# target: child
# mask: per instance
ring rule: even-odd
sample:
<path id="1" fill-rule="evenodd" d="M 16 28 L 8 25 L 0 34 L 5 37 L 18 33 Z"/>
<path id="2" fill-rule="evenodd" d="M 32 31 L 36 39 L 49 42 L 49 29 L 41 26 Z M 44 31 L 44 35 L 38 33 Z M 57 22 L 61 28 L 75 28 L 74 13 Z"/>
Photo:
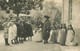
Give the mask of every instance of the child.
<path id="1" fill-rule="evenodd" d="M 32 41 L 33 32 L 32 28 L 31 23 L 29 20 L 27 23 L 28 24 L 27 27 L 28 31 L 27 29 L 28 38 L 28 41 Z"/>
<path id="2" fill-rule="evenodd" d="M 60 24 L 58 31 L 58 35 L 57 42 L 60 43 L 61 35 L 62 24 L 61 26 Z"/>
<path id="3" fill-rule="evenodd" d="M 3 24 L 4 28 L 4 33 L 5 45 L 10 45 L 8 42 L 8 36 L 9 38 L 8 32 L 8 28 L 7 23 L 9 22 L 6 22 Z"/>
<path id="4" fill-rule="evenodd" d="M 57 43 L 57 39 L 58 31 L 56 27 L 54 27 L 53 30 L 51 38 L 52 43 Z"/>
<path id="5" fill-rule="evenodd" d="M 38 18 L 35 26 L 36 27 L 35 30 L 35 38 L 36 42 L 42 42 L 42 29 L 43 23 L 41 22 L 41 18 Z"/>
<path id="6" fill-rule="evenodd" d="M 16 32 L 17 32 L 16 26 L 12 21 L 10 24 L 9 30 L 8 33 L 9 31 L 9 36 L 11 45 L 15 43 L 15 38 L 17 34 Z"/>
<path id="7" fill-rule="evenodd" d="M 67 34 L 66 43 L 64 43 L 68 46 L 72 46 L 76 45 L 75 38 L 75 31 L 73 29 L 72 25 L 69 25 L 68 28 Z"/>
<path id="8" fill-rule="evenodd" d="M 64 46 L 65 44 L 67 32 L 66 24 L 63 24 L 62 27 L 61 34 L 60 45 Z"/>

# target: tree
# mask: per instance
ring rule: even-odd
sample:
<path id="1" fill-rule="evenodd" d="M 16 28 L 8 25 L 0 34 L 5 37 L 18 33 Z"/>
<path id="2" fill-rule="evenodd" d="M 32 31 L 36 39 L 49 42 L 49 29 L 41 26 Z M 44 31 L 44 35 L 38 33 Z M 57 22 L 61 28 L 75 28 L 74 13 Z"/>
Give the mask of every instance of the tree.
<path id="1" fill-rule="evenodd" d="M 49 2 L 45 2 L 44 4 L 44 8 L 46 9 L 42 9 L 45 11 L 42 12 L 46 15 L 50 16 L 51 27 L 52 25 L 52 28 L 55 22 L 55 25 L 59 25 L 61 22 L 61 18 L 62 12 L 61 14 L 62 10 L 61 12 L 61 6 L 58 5 L 58 6 L 55 5 L 58 4 L 51 1 Z"/>
<path id="2" fill-rule="evenodd" d="M 9 0 L 7 3 L 6 0 L 4 0 L 0 2 L 2 3 L 0 5 L 3 10 L 7 10 L 8 7 L 10 9 L 8 10 L 13 10 L 15 14 L 17 14 L 18 17 L 20 13 L 23 13 L 30 14 L 29 10 L 39 8 L 41 11 L 43 7 L 42 4 L 43 0 Z"/>
<path id="3" fill-rule="evenodd" d="M 34 16 L 35 20 L 36 21 L 38 17 L 39 17 L 43 18 L 42 22 L 43 20 L 44 22 L 44 15 L 46 15 L 50 16 L 50 21 L 52 26 L 55 21 L 56 24 L 60 24 L 61 22 L 61 18 L 62 12 L 61 14 L 62 10 L 61 12 L 61 6 L 56 6 L 56 3 L 55 3 L 51 1 L 45 1 L 47 2 L 43 2 L 43 9 L 41 10 L 37 9 L 39 10 L 31 10 L 32 16 Z"/>
<path id="4" fill-rule="evenodd" d="M 61 18 L 62 12 L 61 14 L 62 10 L 61 12 L 61 6 L 56 6 L 56 3 L 55 3 L 51 1 L 47 1 L 43 3 L 43 8 L 44 6 L 43 10 L 39 10 L 33 11 L 31 12 L 35 12 L 33 15 L 35 18 L 36 21 L 37 19 L 36 18 L 41 17 L 41 19 L 42 17 L 44 22 L 44 15 L 48 15 L 50 17 L 51 27 L 55 26 L 53 25 L 59 26 L 57 25 L 61 24 Z"/>

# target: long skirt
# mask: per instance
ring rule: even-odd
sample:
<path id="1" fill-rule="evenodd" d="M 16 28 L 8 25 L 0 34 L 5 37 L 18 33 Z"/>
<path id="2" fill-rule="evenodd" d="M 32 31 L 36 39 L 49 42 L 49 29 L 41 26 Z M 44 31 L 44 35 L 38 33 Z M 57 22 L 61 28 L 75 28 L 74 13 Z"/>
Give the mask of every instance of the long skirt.
<path id="1" fill-rule="evenodd" d="M 61 30 L 59 30 L 58 33 L 57 42 L 60 43 L 61 35 Z"/>
<path id="2" fill-rule="evenodd" d="M 62 33 L 61 36 L 60 43 L 61 45 L 65 45 L 66 37 L 67 33 L 66 29 L 62 29 L 61 32 Z"/>
<path id="3" fill-rule="evenodd" d="M 53 43 L 57 43 L 57 39 L 58 31 L 57 30 L 53 30 L 53 32 L 51 36 L 51 40 Z"/>
<path id="4" fill-rule="evenodd" d="M 40 27 L 36 32 L 34 36 L 34 40 L 37 41 L 41 41 L 42 39 L 42 29 Z"/>
<path id="5" fill-rule="evenodd" d="M 75 39 L 75 37 L 72 30 L 68 30 L 67 34 L 66 43 L 65 44 L 69 46 L 72 46 L 76 44 Z"/>
<path id="6" fill-rule="evenodd" d="M 9 36 L 9 41 L 11 44 L 11 40 L 14 40 L 16 38 L 17 34 L 17 30 L 14 24 L 12 27 L 9 27 L 9 32 L 8 30 Z"/>

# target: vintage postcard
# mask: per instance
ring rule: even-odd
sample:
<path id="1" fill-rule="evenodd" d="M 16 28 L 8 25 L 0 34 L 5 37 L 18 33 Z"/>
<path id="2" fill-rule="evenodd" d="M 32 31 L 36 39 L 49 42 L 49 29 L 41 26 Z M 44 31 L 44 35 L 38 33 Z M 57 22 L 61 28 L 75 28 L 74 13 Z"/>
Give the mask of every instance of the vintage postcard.
<path id="1" fill-rule="evenodd" d="M 0 0 L 0 51 L 80 51 L 80 36 L 79 38 L 80 30 L 80 21 L 79 23 L 80 19 L 80 0 Z"/>

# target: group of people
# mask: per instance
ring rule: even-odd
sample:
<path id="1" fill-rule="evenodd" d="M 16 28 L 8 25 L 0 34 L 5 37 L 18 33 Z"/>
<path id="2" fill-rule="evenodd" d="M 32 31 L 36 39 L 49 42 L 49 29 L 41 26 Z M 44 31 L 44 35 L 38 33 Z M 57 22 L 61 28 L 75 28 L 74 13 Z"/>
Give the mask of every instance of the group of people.
<path id="1" fill-rule="evenodd" d="M 23 43 L 25 41 L 32 41 L 32 36 L 34 36 L 37 43 L 38 42 L 44 42 L 44 44 L 47 44 L 48 42 L 49 37 L 50 39 L 50 41 L 53 43 L 57 43 L 63 45 L 69 45 L 67 46 L 72 45 L 77 45 L 76 41 L 75 40 L 75 32 L 72 26 L 73 25 L 69 25 L 67 29 L 66 24 L 62 24 L 59 26 L 57 28 L 55 24 L 53 28 L 51 28 L 51 24 L 49 20 L 50 17 L 46 15 L 44 16 L 45 20 L 43 23 L 41 20 L 43 18 L 38 18 L 35 24 L 35 34 L 33 31 L 31 24 L 30 18 L 29 16 L 27 21 L 25 20 L 24 20 L 20 19 L 22 20 L 16 19 L 16 22 L 14 19 L 6 20 L 4 24 L 3 23 L 4 29 L 4 35 L 5 41 L 5 45 L 15 44 L 19 43 Z M 52 36 L 50 33 L 52 29 Z M 25 39 L 28 38 L 28 40 Z M 51 38 L 50 37 L 51 35 Z"/>
<path id="2" fill-rule="evenodd" d="M 15 44 L 22 43 L 27 40 L 25 39 L 28 38 L 28 41 L 32 41 L 33 31 L 31 26 L 31 22 L 29 21 L 30 17 L 28 17 L 28 21 L 24 20 L 23 21 L 21 17 L 21 19 L 17 18 L 19 19 L 9 18 L 11 19 L 6 18 L 4 25 L 3 23 L 4 29 L 4 33 L 5 45 L 10 45 Z"/>
<path id="3" fill-rule="evenodd" d="M 74 46 L 78 45 L 75 38 L 75 32 L 72 26 L 73 25 L 68 25 L 68 29 L 66 26 L 66 24 L 61 24 L 57 29 L 54 25 L 54 27 L 52 31 L 53 32 L 51 38 L 52 43 L 57 43 L 63 46 L 65 45 L 68 46 Z"/>
<path id="4" fill-rule="evenodd" d="M 39 36 L 37 38 L 37 42 L 42 42 L 43 39 L 45 45 L 46 43 L 47 45 L 49 38 L 51 43 L 52 42 L 54 45 L 56 43 L 61 45 L 64 46 L 64 45 L 69 46 L 74 46 L 78 45 L 75 38 L 75 32 L 71 24 L 69 26 L 68 24 L 68 29 L 65 23 L 64 25 L 64 23 L 58 26 L 58 27 L 54 24 L 52 29 L 51 25 L 51 24 L 49 20 L 50 17 L 48 16 L 44 16 L 45 18 L 45 20 L 42 24 L 41 19 L 41 18 L 37 20 L 36 27 L 35 33 L 36 31 L 35 35 L 36 34 L 35 36 Z M 52 34 L 50 34 L 51 30 L 52 30 Z"/>

